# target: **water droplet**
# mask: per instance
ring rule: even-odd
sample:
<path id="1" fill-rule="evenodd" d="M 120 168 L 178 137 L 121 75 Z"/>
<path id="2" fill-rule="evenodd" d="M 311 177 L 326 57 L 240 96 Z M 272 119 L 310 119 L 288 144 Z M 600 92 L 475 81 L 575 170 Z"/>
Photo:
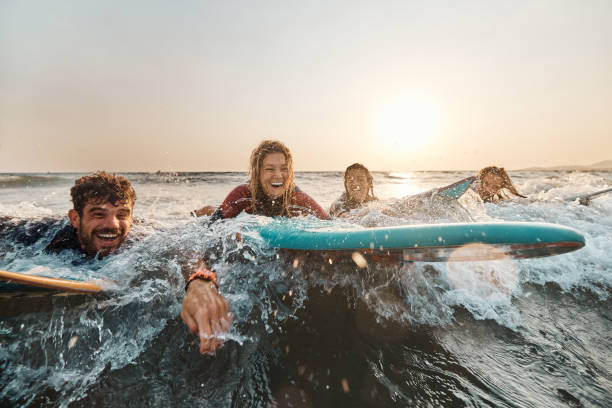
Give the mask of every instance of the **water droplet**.
<path id="1" fill-rule="evenodd" d="M 74 335 L 70 340 L 68 344 L 68 348 L 70 349 L 74 348 L 77 342 L 78 338 L 78 336 Z"/>
<path id="2" fill-rule="evenodd" d="M 352 253 L 352 259 L 357 266 L 362 269 L 367 267 L 368 265 L 367 261 L 363 256 L 362 254 L 356 251 Z"/>

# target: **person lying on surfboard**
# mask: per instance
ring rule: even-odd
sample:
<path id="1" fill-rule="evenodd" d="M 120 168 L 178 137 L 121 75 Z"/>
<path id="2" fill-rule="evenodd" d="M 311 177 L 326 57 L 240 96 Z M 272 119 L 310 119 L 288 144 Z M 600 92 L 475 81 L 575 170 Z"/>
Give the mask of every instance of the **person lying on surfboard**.
<path id="1" fill-rule="evenodd" d="M 471 176 L 446 186 L 403 198 L 404 200 L 430 197 L 437 194 L 445 196 L 456 200 L 462 196 L 468 189 L 472 189 L 484 203 L 496 203 L 510 199 L 506 191 L 518 197 L 527 198 L 519 193 L 504 168 L 489 166 L 480 170 L 476 176 Z M 372 177 L 366 167 L 357 163 L 350 166 L 345 173 L 345 193 L 331 205 L 330 212 L 331 216 L 339 216 L 353 209 L 358 208 L 370 201 L 377 200 L 373 193 Z M 355 165 L 354 171 L 348 171 Z"/>
<path id="2" fill-rule="evenodd" d="M 488 166 L 480 170 L 476 176 L 471 176 L 444 187 L 430 190 L 410 197 L 422 197 L 431 196 L 435 194 L 440 194 L 449 198 L 458 199 L 469 189 L 477 193 L 479 199 L 486 203 L 496 203 L 511 199 L 506 193 L 506 190 L 518 197 L 526 198 L 527 197 L 519 193 L 504 168 L 493 166 Z"/>
<path id="3" fill-rule="evenodd" d="M 488 166 L 479 171 L 474 183 L 471 188 L 476 191 L 481 199 L 487 203 L 495 203 L 511 199 L 505 192 L 508 191 L 515 196 L 525 198 L 527 197 L 519 193 L 504 168 L 492 166 Z"/>
<path id="4" fill-rule="evenodd" d="M 60 230 L 46 247 L 44 252 L 57 253 L 67 250 L 78 251 L 90 258 L 101 258 L 115 252 L 124 242 L 129 233 L 133 219 L 133 207 L 136 200 L 136 194 L 127 178 L 102 171 L 97 173 L 79 178 L 71 189 L 73 207 L 68 213 L 70 224 Z M 205 261 L 200 261 L 197 265 L 198 269 L 187 278 L 186 295 L 183 304 L 181 316 L 189 328 L 200 337 L 200 353 L 212 353 L 223 343 L 215 339 L 215 335 L 229 330 L 231 319 L 227 302 L 217 290 L 215 273 L 209 271 Z M 185 268 L 185 272 L 192 272 L 191 268 Z"/>
<path id="5" fill-rule="evenodd" d="M 294 183 L 293 161 L 290 150 L 280 141 L 263 140 L 253 151 L 250 158 L 250 179 L 248 184 L 241 185 L 232 190 L 219 208 L 212 212 L 210 205 L 197 211 L 197 215 L 212 214 L 211 221 L 234 217 L 243 212 L 271 216 L 284 216 L 288 217 L 311 214 L 323 219 L 329 219 L 328 215 L 315 200 L 299 189 Z M 225 299 L 212 296 L 216 282 L 216 275 L 206 265 L 205 261 L 201 260 L 187 280 L 187 291 L 183 304 L 181 316 L 192 332 L 200 336 L 200 353 L 212 353 L 224 343 L 213 334 L 227 331 L 231 323 L 231 319 Z M 202 314 L 200 310 L 208 308 L 211 304 L 216 306 L 215 313 Z"/>
<path id="6" fill-rule="evenodd" d="M 68 248 L 78 247 L 89 256 L 103 257 L 118 249 L 129 233 L 133 218 L 133 208 L 136 198 L 136 194 L 127 178 L 102 172 L 93 175 L 81 177 L 70 190 L 74 208 L 69 211 L 68 215 L 71 225 L 59 232 L 47 247 L 49 251 L 56 252 Z M 190 275 L 187 279 L 186 294 L 183 304 L 181 317 L 193 333 L 200 335 L 200 353 L 212 353 L 223 343 L 215 338 L 215 334 L 228 331 L 231 323 L 228 303 L 218 291 L 215 273 L 209 270 L 204 260 L 198 263 L 195 273 L 189 268 Z"/>
<path id="7" fill-rule="evenodd" d="M 240 185 L 230 192 L 224 201 L 216 210 L 212 211 L 213 207 L 207 206 L 193 212 L 193 216 L 210 215 L 212 221 L 234 217 L 244 211 L 249 214 L 254 214 L 270 216 L 283 216 L 290 217 L 304 215 L 313 215 L 321 219 L 329 219 L 329 215 L 325 211 L 318 203 L 294 184 L 293 160 L 289 148 L 279 141 L 264 140 L 253 151 L 250 158 L 250 178 L 248 183 Z"/>
<path id="8" fill-rule="evenodd" d="M 347 167 L 344 174 L 344 182 L 345 190 L 342 194 L 331 206 L 329 212 L 331 216 L 346 218 L 359 218 L 365 215 L 364 211 L 352 211 L 360 208 L 372 202 L 379 201 L 374 194 L 373 185 L 373 178 L 369 170 L 363 164 L 355 163 Z M 470 177 L 447 186 L 430 190 L 425 192 L 395 200 L 388 200 L 385 202 L 381 202 L 377 208 L 382 214 L 393 217 L 401 217 L 405 215 L 406 203 L 420 202 L 424 199 L 429 198 L 437 194 L 443 196 L 447 199 L 456 199 L 465 192 L 476 179 L 475 177 Z"/>
<path id="9" fill-rule="evenodd" d="M 374 195 L 373 186 L 373 178 L 369 170 L 363 164 L 355 163 L 346 168 L 344 175 L 344 181 L 345 191 L 337 200 L 333 202 L 329 210 L 330 216 L 339 216 L 344 213 L 353 209 L 358 208 L 369 202 L 378 200 Z"/>

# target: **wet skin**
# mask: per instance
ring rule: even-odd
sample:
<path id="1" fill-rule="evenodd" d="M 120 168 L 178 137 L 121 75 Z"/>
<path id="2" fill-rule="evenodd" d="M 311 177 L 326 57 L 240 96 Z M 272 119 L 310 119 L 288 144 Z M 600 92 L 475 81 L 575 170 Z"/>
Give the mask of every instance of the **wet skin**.
<path id="1" fill-rule="evenodd" d="M 369 187 L 368 177 L 366 172 L 363 170 L 358 169 L 354 170 L 350 170 L 347 176 L 345 183 L 345 187 L 348 199 L 354 202 L 361 203 L 365 202 L 367 198 Z"/>
<path id="2" fill-rule="evenodd" d="M 229 332 L 232 322 L 232 318 L 227 301 L 217 290 L 212 282 L 196 279 L 189 284 L 186 295 L 184 299 L 181 313 L 181 317 L 192 333 L 196 334 L 200 340 L 200 345 L 199 350 L 201 354 L 212 354 L 223 345 L 224 341 L 222 337 L 223 333 Z"/>
<path id="3" fill-rule="evenodd" d="M 493 174 L 486 174 L 481 180 L 481 184 L 478 192 L 481 197 L 484 201 L 492 201 L 495 194 L 499 193 L 499 192 L 503 187 L 504 183 L 504 179 L 500 176 Z"/>
<path id="4" fill-rule="evenodd" d="M 286 182 L 289 176 L 289 171 L 286 159 L 284 153 L 270 153 L 265 156 L 262 163 L 259 180 L 261 186 L 265 194 L 272 198 L 277 198 L 282 196 L 287 187 Z"/>
<path id="5" fill-rule="evenodd" d="M 133 216 L 133 203 L 129 202 L 118 202 L 114 204 L 107 201 L 97 202 L 93 200 L 89 200 L 80 214 L 75 210 L 71 209 L 68 214 L 71 223 L 77 231 L 77 235 L 83 251 L 91 256 L 103 257 L 114 251 L 120 246 L 127 236 L 131 227 Z"/>

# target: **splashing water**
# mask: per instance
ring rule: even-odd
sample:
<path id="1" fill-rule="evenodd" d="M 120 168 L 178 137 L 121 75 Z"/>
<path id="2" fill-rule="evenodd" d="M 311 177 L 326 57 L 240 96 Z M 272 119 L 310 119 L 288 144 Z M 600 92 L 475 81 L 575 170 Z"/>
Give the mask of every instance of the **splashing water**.
<path id="1" fill-rule="evenodd" d="M 268 406 L 272 401 L 315 406 L 572 406 L 606 406 L 612 404 L 610 354 L 612 263 L 607 251 L 612 240 L 612 195 L 600 196 L 587 207 L 563 199 L 611 186 L 611 172 L 523 172 L 511 175 L 527 199 L 498 205 L 478 203 L 468 193 L 458 203 L 435 196 L 427 200 L 397 199 L 397 191 L 418 192 L 448 184 L 471 174 L 449 173 L 373 174 L 379 202 L 352 213 L 349 219 L 328 223 L 306 218 L 303 223 L 341 228 L 414 224 L 428 222 L 509 221 L 551 222 L 576 228 L 586 236 L 587 245 L 579 251 L 549 258 L 474 262 L 423 263 L 383 265 L 351 258 L 330 264 L 314 259 L 287 258 L 267 247 L 255 231 L 271 219 L 244 215 L 208 226 L 208 217 L 193 219 L 187 214 L 196 207 L 218 204 L 235 184 L 247 178 L 244 173 L 169 173 L 128 175 L 137 190 L 136 219 L 126 247 L 98 262 L 73 254 L 47 255 L 41 250 L 62 226 L 69 203 L 68 190 L 77 175 L 0 176 L 0 269 L 79 279 L 111 279 L 118 283 L 112 292 L 94 296 L 39 293 L 20 294 L 0 293 L 0 405 L 96 406 Z M 191 334 L 179 318 L 184 291 L 183 266 L 206 254 L 219 277 L 220 290 L 228 300 L 234 319 L 230 332 L 221 336 L 226 344 L 213 356 L 199 356 L 197 337 Z M 298 173 L 297 184 L 327 207 L 343 189 L 341 173 Z"/>

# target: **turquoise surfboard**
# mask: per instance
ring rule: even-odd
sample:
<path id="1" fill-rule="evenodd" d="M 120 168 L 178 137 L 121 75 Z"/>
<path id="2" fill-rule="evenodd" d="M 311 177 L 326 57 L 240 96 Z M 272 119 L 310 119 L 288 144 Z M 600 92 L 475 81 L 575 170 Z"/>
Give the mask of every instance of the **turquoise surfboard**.
<path id="1" fill-rule="evenodd" d="M 449 185 L 442 187 L 433 189 L 420 193 L 406 197 L 404 198 L 427 198 L 431 197 L 435 195 L 440 195 L 448 198 L 457 200 L 465 193 L 476 180 L 476 177 L 472 176 L 458 181 Z"/>
<path id="2" fill-rule="evenodd" d="M 430 196 L 434 194 L 439 194 L 446 197 L 453 199 L 459 199 L 468 189 L 472 185 L 476 179 L 476 177 L 472 176 L 459 181 L 444 187 L 437 189 L 431 190 L 425 193 L 420 194 Z"/>
<path id="3" fill-rule="evenodd" d="M 500 259 L 504 257 L 517 258 L 542 257 L 561 254 L 582 248 L 585 244 L 584 236 L 574 229 L 556 224 L 519 222 L 485 223 L 459 223 L 416 225 L 354 229 L 340 228 L 331 226 L 321 227 L 310 226 L 285 220 L 273 222 L 261 228 L 259 234 L 269 246 L 292 252 L 320 253 L 329 257 L 351 256 L 355 252 L 379 261 L 417 261 L 430 262 L 445 261 L 450 257 L 456 255 L 453 259 L 467 261 Z"/>

